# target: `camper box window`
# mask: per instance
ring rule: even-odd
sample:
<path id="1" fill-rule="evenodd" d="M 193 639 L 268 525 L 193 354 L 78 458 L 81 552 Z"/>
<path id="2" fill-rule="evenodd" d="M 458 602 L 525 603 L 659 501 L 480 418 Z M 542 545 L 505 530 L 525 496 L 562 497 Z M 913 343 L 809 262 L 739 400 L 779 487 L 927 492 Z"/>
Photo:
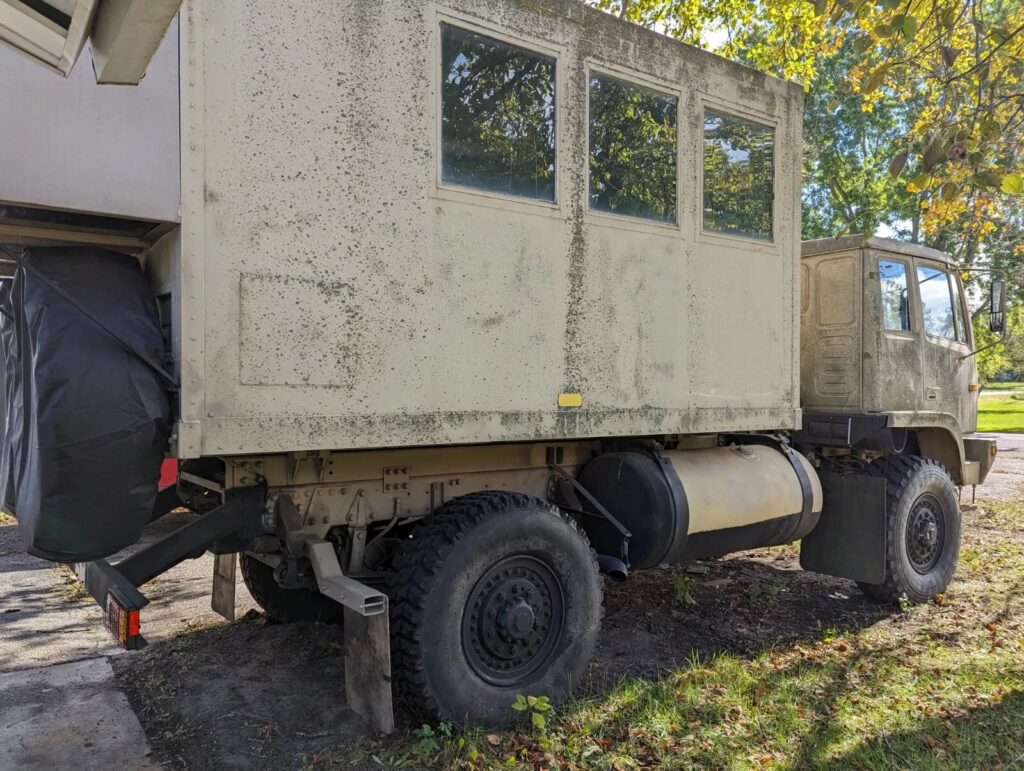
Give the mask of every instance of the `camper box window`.
<path id="1" fill-rule="evenodd" d="M 773 240 L 774 171 L 774 130 L 770 127 L 707 108 L 704 115 L 704 231 L 769 241 Z"/>
<path id="2" fill-rule="evenodd" d="M 442 183 L 553 203 L 555 199 L 556 156 L 555 107 L 556 60 L 488 37 L 448 25 L 442 25 Z"/>
<path id="3" fill-rule="evenodd" d="M 590 202 L 592 210 L 654 220 L 674 224 L 677 218 L 677 130 L 678 102 L 676 98 L 595 73 L 590 80 Z"/>

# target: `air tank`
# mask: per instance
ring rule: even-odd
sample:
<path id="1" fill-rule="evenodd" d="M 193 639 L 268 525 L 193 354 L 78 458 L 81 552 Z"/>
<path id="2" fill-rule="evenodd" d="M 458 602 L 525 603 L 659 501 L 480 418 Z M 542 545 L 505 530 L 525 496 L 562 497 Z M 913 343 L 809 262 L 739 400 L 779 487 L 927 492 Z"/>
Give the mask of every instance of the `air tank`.
<path id="1" fill-rule="evenodd" d="M 808 534 L 818 522 L 822 506 L 822 489 L 814 468 L 805 457 L 783 445 L 751 443 L 705 449 L 660 451 L 632 450 L 606 453 L 593 459 L 583 469 L 578 480 L 603 507 L 630 531 L 629 560 L 632 570 L 796 541 Z M 597 551 L 608 554 L 620 553 L 611 535 L 600 529 L 590 536 Z"/>

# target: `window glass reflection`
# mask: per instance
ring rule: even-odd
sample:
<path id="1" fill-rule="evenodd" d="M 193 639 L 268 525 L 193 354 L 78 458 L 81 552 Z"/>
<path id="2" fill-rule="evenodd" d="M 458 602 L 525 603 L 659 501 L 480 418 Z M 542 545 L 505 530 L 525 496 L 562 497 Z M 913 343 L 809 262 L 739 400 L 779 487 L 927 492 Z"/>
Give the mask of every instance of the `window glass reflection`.
<path id="1" fill-rule="evenodd" d="M 773 239 L 774 168 L 774 130 L 769 127 L 709 109 L 704 114 L 704 230 L 767 240 Z"/>
<path id="2" fill-rule="evenodd" d="M 603 75 L 592 75 L 590 82 L 590 203 L 594 210 L 673 223 L 676 219 L 678 99 Z"/>
<path id="3" fill-rule="evenodd" d="M 907 268 L 903 263 L 881 260 L 879 264 L 879 276 L 881 287 L 882 306 L 884 326 L 886 330 L 895 331 L 911 331 L 907 276 Z"/>
<path id="4" fill-rule="evenodd" d="M 917 278 L 920 291 L 925 331 L 931 335 L 952 340 L 957 340 L 949 283 L 945 271 L 919 266 L 917 270 Z"/>
<path id="5" fill-rule="evenodd" d="M 509 45 L 493 39 L 451 26 L 442 25 L 442 180 L 446 183 L 548 201 L 555 200 L 555 59 Z"/>

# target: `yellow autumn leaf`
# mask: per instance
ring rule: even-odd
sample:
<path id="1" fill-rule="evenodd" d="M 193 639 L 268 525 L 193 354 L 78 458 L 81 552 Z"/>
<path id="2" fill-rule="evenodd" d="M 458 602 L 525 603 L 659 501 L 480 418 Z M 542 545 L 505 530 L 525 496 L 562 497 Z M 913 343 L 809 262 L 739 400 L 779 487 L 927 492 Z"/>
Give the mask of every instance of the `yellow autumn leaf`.
<path id="1" fill-rule="evenodd" d="M 1003 193 L 1014 195 L 1018 195 L 1024 192 L 1024 178 L 1021 174 L 1015 173 L 1011 173 L 1004 177 L 1001 185 L 1001 189 Z"/>

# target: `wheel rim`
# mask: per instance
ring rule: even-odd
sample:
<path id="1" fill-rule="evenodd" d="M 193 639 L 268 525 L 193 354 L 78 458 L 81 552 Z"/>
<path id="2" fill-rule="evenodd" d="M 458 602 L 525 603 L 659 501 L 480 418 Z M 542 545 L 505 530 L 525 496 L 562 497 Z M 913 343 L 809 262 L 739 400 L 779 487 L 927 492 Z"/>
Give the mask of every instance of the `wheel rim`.
<path id="1" fill-rule="evenodd" d="M 932 495 L 921 495 L 914 504 L 908 518 L 906 534 L 906 543 L 907 553 L 911 564 L 918 573 L 925 574 L 935 567 L 943 553 L 945 538 L 945 521 L 940 503 Z"/>
<path id="2" fill-rule="evenodd" d="M 525 682 L 549 661 L 564 625 L 565 599 L 561 584 L 551 570 L 541 561 L 532 557 L 518 556 L 500 561 L 487 570 L 471 591 L 463 614 L 462 637 L 465 655 L 472 669 L 484 680 L 495 685 L 512 686 Z"/>

